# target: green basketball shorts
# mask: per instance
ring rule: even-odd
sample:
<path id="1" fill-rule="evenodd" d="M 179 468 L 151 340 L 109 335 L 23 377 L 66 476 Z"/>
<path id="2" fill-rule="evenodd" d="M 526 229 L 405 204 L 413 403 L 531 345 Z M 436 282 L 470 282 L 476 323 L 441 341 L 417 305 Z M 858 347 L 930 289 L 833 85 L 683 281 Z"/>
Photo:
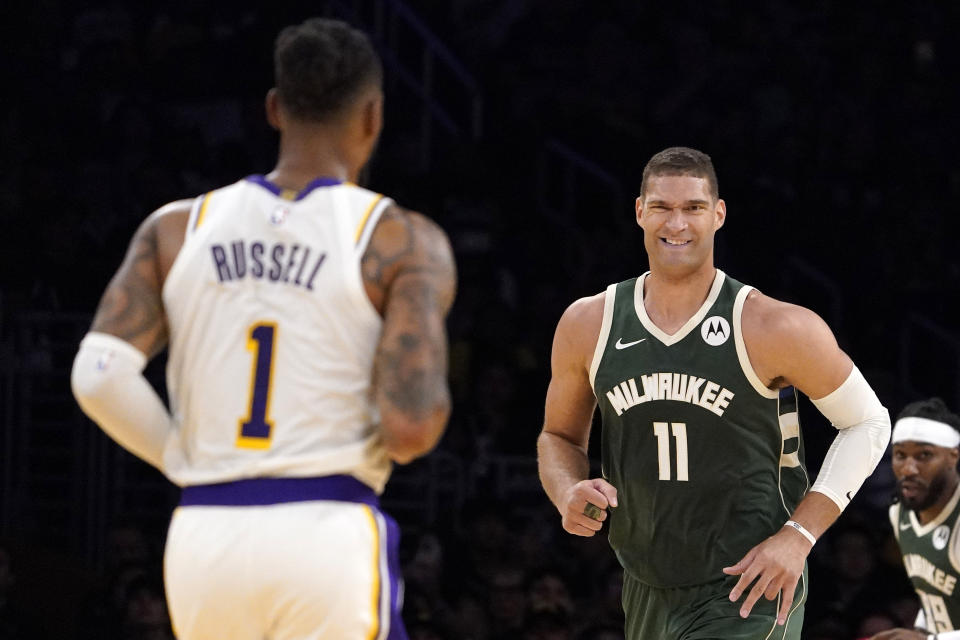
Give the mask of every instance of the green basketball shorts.
<path id="1" fill-rule="evenodd" d="M 743 620 L 738 614 L 746 593 L 736 603 L 729 601 L 729 594 L 739 578 L 735 576 L 728 576 L 714 582 L 687 587 L 657 588 L 644 584 L 625 572 L 622 599 L 626 619 L 625 638 L 631 640 L 800 640 L 803 617 L 809 582 L 806 567 L 796 589 L 790 614 L 785 625 L 780 626 L 775 623 L 781 599 L 770 601 L 762 596 L 754 606 L 749 617 Z"/>

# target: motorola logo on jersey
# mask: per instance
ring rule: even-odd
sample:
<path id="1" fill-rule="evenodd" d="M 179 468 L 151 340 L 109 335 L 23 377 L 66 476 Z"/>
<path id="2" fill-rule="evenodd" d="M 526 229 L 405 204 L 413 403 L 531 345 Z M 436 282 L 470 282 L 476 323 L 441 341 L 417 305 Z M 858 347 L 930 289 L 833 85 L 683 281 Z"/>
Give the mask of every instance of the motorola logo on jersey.
<path id="1" fill-rule="evenodd" d="M 938 550 L 941 550 L 945 548 L 949 539 L 950 533 L 950 528 L 946 525 L 941 525 L 933 532 L 932 541 L 934 548 Z"/>
<path id="2" fill-rule="evenodd" d="M 701 326 L 701 334 L 704 341 L 711 346 L 719 346 L 726 342 L 730 336 L 730 326 L 727 320 L 720 316 L 713 316 L 706 319 Z"/>

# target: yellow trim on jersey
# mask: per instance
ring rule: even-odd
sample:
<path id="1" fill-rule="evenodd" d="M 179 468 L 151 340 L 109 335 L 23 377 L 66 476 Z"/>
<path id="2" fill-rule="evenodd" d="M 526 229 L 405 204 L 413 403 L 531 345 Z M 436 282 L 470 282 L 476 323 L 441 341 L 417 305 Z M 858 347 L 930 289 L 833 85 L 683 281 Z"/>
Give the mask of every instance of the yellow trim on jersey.
<path id="1" fill-rule="evenodd" d="M 293 189 L 282 189 L 280 194 L 280 198 L 288 201 L 292 201 L 298 196 L 298 192 Z"/>
<path id="2" fill-rule="evenodd" d="M 270 408 L 278 331 L 276 322 L 269 322 L 265 321 L 254 323 L 249 330 L 246 348 L 253 353 L 251 368 L 248 408 L 247 415 L 238 421 L 238 433 L 236 444 L 237 448 L 264 450 L 271 448 L 275 425 L 270 418 Z M 253 402 L 255 390 L 257 367 L 258 361 L 264 354 L 260 353 L 261 343 L 253 338 L 253 334 L 256 329 L 264 326 L 273 328 L 273 338 L 271 344 L 270 360 L 264 414 L 264 421 L 268 426 L 270 434 L 266 437 L 251 437 L 242 435 L 243 425 L 252 419 Z"/>
<path id="3" fill-rule="evenodd" d="M 198 229 L 202 223 L 213 192 L 211 191 L 203 196 L 203 201 L 200 208 L 195 225 L 194 226 L 194 230 Z"/>
<path id="4" fill-rule="evenodd" d="M 371 203 L 362 218 L 357 228 L 355 235 L 355 244 L 359 242 L 370 216 L 378 203 L 380 203 L 384 197 L 382 194 L 378 194 Z"/>
<path id="5" fill-rule="evenodd" d="M 165 600 L 167 608 L 171 629 L 175 638 L 181 637 L 177 630 L 176 626 L 173 619 L 173 613 L 174 609 L 171 605 L 169 589 L 164 589 Z M 168 532 L 173 523 L 174 519 L 176 518 L 182 507 L 176 506 L 172 513 L 168 527 Z M 166 577 L 167 569 L 167 564 L 166 561 L 162 563 L 162 577 L 164 581 L 164 584 L 169 584 Z"/>
<path id="6" fill-rule="evenodd" d="M 373 532 L 374 542 L 373 564 L 372 613 L 373 624 L 366 640 L 374 640 L 378 635 L 380 631 L 380 599 L 381 595 L 380 578 L 380 552 L 381 548 L 380 539 L 380 531 L 374 514 L 371 507 L 364 505 L 363 508 L 367 516 Z"/>

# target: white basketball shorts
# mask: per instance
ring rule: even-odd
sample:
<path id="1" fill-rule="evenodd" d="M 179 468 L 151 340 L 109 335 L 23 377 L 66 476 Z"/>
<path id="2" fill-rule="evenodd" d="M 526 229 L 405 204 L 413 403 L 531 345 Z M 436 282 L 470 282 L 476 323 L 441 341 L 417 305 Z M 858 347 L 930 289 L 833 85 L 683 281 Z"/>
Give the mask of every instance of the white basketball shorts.
<path id="1" fill-rule="evenodd" d="M 375 492 L 350 476 L 331 476 L 322 478 L 262 478 L 184 488 L 180 506 L 173 513 L 165 549 L 164 570 L 169 611 L 176 636 L 180 640 L 407 640 L 401 619 L 402 587 L 398 561 L 399 529 L 394 520 L 379 510 Z"/>

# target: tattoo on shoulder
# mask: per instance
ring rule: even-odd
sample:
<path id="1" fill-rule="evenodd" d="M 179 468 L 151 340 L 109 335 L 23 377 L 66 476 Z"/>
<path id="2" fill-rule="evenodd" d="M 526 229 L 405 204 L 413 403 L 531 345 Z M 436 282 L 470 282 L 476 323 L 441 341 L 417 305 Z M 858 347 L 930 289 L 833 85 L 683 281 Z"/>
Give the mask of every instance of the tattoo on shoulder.
<path id="1" fill-rule="evenodd" d="M 438 225 L 425 216 L 392 205 L 384 214 L 361 261 L 361 269 L 365 283 L 384 293 L 391 288 L 397 277 L 416 275 L 423 276 L 423 287 L 434 289 L 440 300 L 440 305 L 445 313 L 449 310 L 455 291 L 456 268 L 448 239 Z"/>
<path id="2" fill-rule="evenodd" d="M 399 262 L 413 254 L 416 246 L 416 237 L 410 217 L 397 206 L 390 206 L 383 214 L 364 254 L 361 261 L 361 269 L 364 281 L 383 291 L 389 283 L 388 274 Z"/>
<path id="3" fill-rule="evenodd" d="M 148 222 L 137 231 L 122 265 L 108 286 L 100 302 L 93 323 L 92 330 L 110 334 L 130 342 L 152 357 L 166 345 L 167 332 L 157 271 L 157 237 L 155 227 Z"/>

